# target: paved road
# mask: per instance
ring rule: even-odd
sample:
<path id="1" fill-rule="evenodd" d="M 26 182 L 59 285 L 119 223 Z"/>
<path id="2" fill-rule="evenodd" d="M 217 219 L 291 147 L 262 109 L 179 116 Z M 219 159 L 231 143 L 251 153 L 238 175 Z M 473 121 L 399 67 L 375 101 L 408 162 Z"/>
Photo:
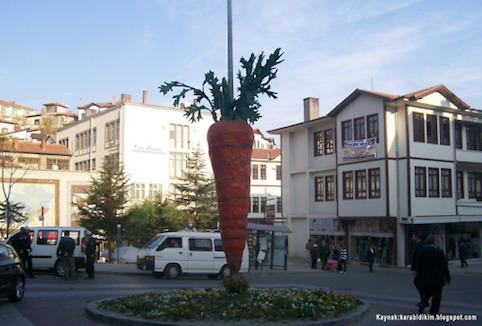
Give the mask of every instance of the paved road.
<path id="1" fill-rule="evenodd" d="M 43 274 L 28 282 L 26 295 L 21 303 L 11 304 L 6 301 L 0 301 L 0 324 L 9 320 L 15 321 L 15 325 L 34 325 L 38 326 L 63 325 L 100 325 L 84 317 L 84 307 L 87 302 L 101 298 L 119 296 L 157 290 L 196 287 L 204 288 L 222 286 L 220 281 L 210 280 L 203 276 L 182 277 L 177 280 L 168 280 L 155 278 L 150 275 L 133 274 L 98 274 L 94 281 L 80 279 L 69 282 L 49 274 Z M 294 272 L 268 271 L 249 273 L 248 277 L 254 286 L 285 287 L 299 286 L 332 288 L 337 291 L 351 293 L 372 303 L 372 313 L 365 325 L 384 324 L 375 320 L 375 313 L 389 314 L 394 313 L 415 313 L 418 300 L 416 291 L 412 284 L 412 274 L 406 270 L 392 269 L 379 269 L 370 274 L 364 266 L 354 266 L 345 274 L 340 275 L 333 272 L 328 272 L 303 270 Z M 456 325 L 477 325 L 482 318 L 482 299 L 480 292 L 482 281 L 482 274 L 454 273 L 452 282 L 444 291 L 441 312 L 456 314 L 478 314 L 479 322 L 457 322 Z M 417 323 L 403 323 L 407 325 L 425 325 L 433 323 L 419 322 Z"/>

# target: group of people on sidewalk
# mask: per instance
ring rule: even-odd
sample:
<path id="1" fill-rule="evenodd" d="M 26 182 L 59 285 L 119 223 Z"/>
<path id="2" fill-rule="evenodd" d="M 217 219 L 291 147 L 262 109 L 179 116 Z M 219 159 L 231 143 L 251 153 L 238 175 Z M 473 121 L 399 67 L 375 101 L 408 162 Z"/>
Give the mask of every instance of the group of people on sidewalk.
<path id="1" fill-rule="evenodd" d="M 313 243 L 311 237 L 306 244 L 305 248 L 309 252 L 311 263 L 311 269 L 317 269 L 318 262 L 321 262 L 321 270 L 332 270 L 336 265 L 336 269 L 340 274 L 347 272 L 348 250 L 344 242 L 338 243 L 334 245 L 331 249 L 326 241 L 321 237 Z"/>
<path id="2" fill-rule="evenodd" d="M 60 260 L 64 271 L 64 278 L 68 280 L 76 278 L 75 271 L 76 271 L 74 253 L 76 244 L 74 239 L 70 235 L 70 231 L 64 231 L 63 235 L 59 243 L 57 250 L 57 256 Z M 20 231 L 10 238 L 8 242 L 15 249 L 22 261 L 23 266 L 30 278 L 34 278 L 32 259 L 31 238 L 27 228 L 21 227 Z M 86 256 L 85 268 L 86 266 L 87 279 L 94 279 L 94 267 L 96 248 L 96 240 L 92 237 L 92 233 L 86 230 L 85 236 L 82 240 L 82 250 Z"/>

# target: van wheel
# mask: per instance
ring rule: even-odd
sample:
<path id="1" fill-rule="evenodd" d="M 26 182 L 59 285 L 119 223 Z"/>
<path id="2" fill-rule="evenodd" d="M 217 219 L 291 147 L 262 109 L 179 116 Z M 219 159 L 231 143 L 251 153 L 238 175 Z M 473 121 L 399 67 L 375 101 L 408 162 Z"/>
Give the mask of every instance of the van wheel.
<path id="1" fill-rule="evenodd" d="M 164 274 L 167 278 L 172 279 L 177 279 L 179 276 L 181 272 L 180 268 L 178 265 L 174 264 L 170 264 L 165 267 Z"/>
<path id="2" fill-rule="evenodd" d="M 230 276 L 231 274 L 231 272 L 228 266 L 226 265 L 224 265 L 221 270 L 219 275 L 220 275 L 222 279 L 223 279 Z"/>
<path id="3" fill-rule="evenodd" d="M 60 277 L 64 277 L 65 273 L 63 264 L 62 264 L 61 260 L 57 260 L 54 267 L 56 275 Z"/>
<path id="4" fill-rule="evenodd" d="M 19 276 L 18 275 L 16 282 L 16 284 L 14 290 L 8 297 L 9 301 L 13 302 L 17 302 L 21 301 L 24 295 L 25 287 L 25 281 L 23 277 Z"/>

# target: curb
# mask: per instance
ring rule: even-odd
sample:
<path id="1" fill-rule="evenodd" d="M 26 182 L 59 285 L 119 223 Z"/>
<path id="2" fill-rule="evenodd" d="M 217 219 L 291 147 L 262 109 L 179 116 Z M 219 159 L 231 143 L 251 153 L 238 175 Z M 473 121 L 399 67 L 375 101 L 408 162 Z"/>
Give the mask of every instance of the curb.
<path id="1" fill-rule="evenodd" d="M 213 326 L 219 326 L 228 324 L 235 326 L 270 325 L 272 326 L 281 324 L 284 326 L 293 326 L 297 325 L 304 326 L 312 326 L 357 325 L 363 322 L 369 316 L 371 311 L 370 306 L 365 300 L 359 299 L 363 304 L 355 311 L 345 316 L 333 319 L 316 321 L 271 322 L 245 321 L 234 322 L 228 321 L 210 322 L 202 323 L 201 321 L 183 322 L 169 322 L 149 320 L 145 319 L 102 310 L 98 307 L 101 302 L 116 298 L 107 298 L 88 303 L 85 308 L 87 316 L 92 319 L 106 324 L 127 326 L 131 325 L 136 326 L 192 326 L 196 325 Z"/>

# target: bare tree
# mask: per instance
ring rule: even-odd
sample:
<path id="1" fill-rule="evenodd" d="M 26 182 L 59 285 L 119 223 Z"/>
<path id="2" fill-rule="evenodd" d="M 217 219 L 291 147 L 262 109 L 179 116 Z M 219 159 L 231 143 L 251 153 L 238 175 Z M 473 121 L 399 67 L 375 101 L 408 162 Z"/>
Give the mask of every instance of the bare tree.
<path id="1" fill-rule="evenodd" d="M 8 236 L 10 232 L 10 228 L 13 223 L 18 223 L 23 221 L 28 218 L 23 213 L 24 205 L 21 203 L 12 202 L 11 197 L 13 188 L 17 183 L 23 179 L 28 171 L 28 168 L 22 168 L 18 161 L 18 154 L 16 149 L 15 142 L 0 134 L 0 165 L 2 181 L 2 190 L 4 197 L 4 201 L 0 203 L 0 219 L 6 226 L 6 236 Z"/>

